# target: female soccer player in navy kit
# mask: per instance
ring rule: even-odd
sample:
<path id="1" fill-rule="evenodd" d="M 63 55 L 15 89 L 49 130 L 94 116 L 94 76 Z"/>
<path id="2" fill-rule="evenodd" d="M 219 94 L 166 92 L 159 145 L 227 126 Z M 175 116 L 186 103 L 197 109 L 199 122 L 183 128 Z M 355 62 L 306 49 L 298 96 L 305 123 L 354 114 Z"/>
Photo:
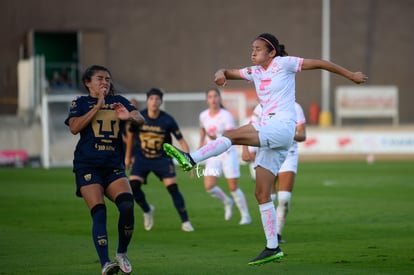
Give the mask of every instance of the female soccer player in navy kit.
<path id="1" fill-rule="evenodd" d="M 325 60 L 306 59 L 287 55 L 284 45 L 280 44 L 274 35 L 267 33 L 262 33 L 253 41 L 251 59 L 253 66 L 237 69 L 220 69 L 215 74 L 215 83 L 220 86 L 224 86 L 228 79 L 246 80 L 254 82 L 259 101 L 263 108 L 262 118 L 259 122 L 242 126 L 233 130 L 227 131 L 220 137 L 195 151 L 188 154 L 169 144 L 163 145 L 165 151 L 176 159 L 184 170 L 190 170 L 199 162 L 227 151 L 233 145 L 247 145 L 260 147 L 256 157 L 256 186 L 255 193 L 261 215 L 263 227 L 267 242 L 264 250 L 255 258 L 249 261 L 248 265 L 256 265 L 266 263 L 283 257 L 283 253 L 278 246 L 276 219 L 276 211 L 270 196 L 272 187 L 281 165 L 285 159 L 295 133 L 296 121 L 294 104 L 295 100 L 295 74 L 302 70 L 323 69 L 340 75 L 358 84 L 366 82 L 367 78 L 362 72 L 352 72 L 340 66 Z"/>
<path id="2" fill-rule="evenodd" d="M 136 109 L 127 99 L 119 95 L 115 95 L 110 71 L 103 66 L 93 65 L 84 72 L 82 79 L 84 85 L 88 91 L 90 95 L 79 97 L 72 101 L 68 117 L 65 121 L 73 135 L 80 134 L 80 138 L 77 144 L 74 154 L 73 168 L 76 178 L 76 195 L 84 199 L 90 211 L 92 218 L 92 235 L 95 246 L 102 268 L 102 274 L 115 274 L 120 270 L 125 274 L 131 273 L 132 269 L 131 265 L 126 254 L 132 235 L 134 227 L 134 205 L 132 193 L 124 168 L 124 148 L 122 136 L 126 121 L 133 121 L 138 124 L 143 124 L 145 120 Z M 108 254 L 108 240 L 106 224 L 107 220 L 107 214 L 104 196 L 116 204 L 119 211 L 118 230 L 118 246 L 115 261 L 111 261 Z"/>
<path id="3" fill-rule="evenodd" d="M 140 112 L 147 122 L 143 125 L 138 125 L 132 122 L 127 135 L 125 162 L 128 169 L 131 165 L 133 157 L 134 160 L 130 174 L 130 182 L 133 192 L 135 200 L 144 212 L 144 228 L 148 231 L 152 229 L 154 222 L 153 214 L 155 208 L 147 202 L 145 194 L 142 189 L 142 185 L 146 183 L 148 175 L 152 172 L 161 180 L 168 191 L 179 216 L 181 221 L 181 229 L 186 232 L 192 232 L 194 229 L 189 219 L 185 204 L 184 198 L 178 187 L 174 164 L 171 157 L 167 156 L 162 149 L 163 142 L 171 143 L 172 139 L 171 134 L 175 137 L 183 150 L 188 151 L 189 147 L 180 130 L 178 125 L 173 117 L 160 109 L 163 99 L 163 93 L 160 89 L 152 88 L 147 93 L 147 108 Z"/>

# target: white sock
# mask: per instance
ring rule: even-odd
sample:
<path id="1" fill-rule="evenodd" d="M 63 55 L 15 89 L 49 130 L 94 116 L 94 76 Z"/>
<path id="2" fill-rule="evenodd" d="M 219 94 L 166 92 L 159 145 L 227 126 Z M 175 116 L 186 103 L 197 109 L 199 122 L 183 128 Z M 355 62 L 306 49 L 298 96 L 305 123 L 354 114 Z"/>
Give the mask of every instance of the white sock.
<path id="1" fill-rule="evenodd" d="M 275 201 L 277 196 L 275 195 L 277 194 L 273 193 L 271 195 L 271 200 L 274 202 Z"/>
<path id="2" fill-rule="evenodd" d="M 217 199 L 223 202 L 223 203 L 227 203 L 231 200 L 222 190 L 219 186 L 214 186 L 214 187 L 207 191 L 212 197 Z"/>
<path id="3" fill-rule="evenodd" d="M 249 166 L 249 168 L 250 174 L 253 180 L 256 180 L 256 173 L 255 169 L 254 162 L 252 162 L 248 164 Z"/>
<path id="4" fill-rule="evenodd" d="M 263 204 L 259 204 L 259 208 L 261 213 L 261 218 L 265 235 L 266 237 L 267 243 L 266 247 L 272 249 L 273 247 L 273 249 L 278 247 L 278 241 L 276 228 L 277 224 L 276 215 L 276 211 L 274 205 L 272 201 Z"/>
<path id="5" fill-rule="evenodd" d="M 278 194 L 278 203 L 276 211 L 277 213 L 277 230 L 278 234 L 282 235 L 282 233 L 286 220 L 289 210 L 291 198 L 291 192 L 287 191 L 279 191 Z"/>
<path id="6" fill-rule="evenodd" d="M 248 209 L 247 203 L 244 194 L 240 188 L 238 188 L 238 189 L 231 193 L 238 208 L 242 217 L 249 217 L 250 215 Z"/>
<path id="7" fill-rule="evenodd" d="M 226 137 L 222 136 L 212 141 L 203 146 L 197 150 L 193 152 L 190 153 L 190 155 L 196 164 L 214 156 L 216 156 L 228 150 L 231 146 L 232 145 L 231 140 Z"/>

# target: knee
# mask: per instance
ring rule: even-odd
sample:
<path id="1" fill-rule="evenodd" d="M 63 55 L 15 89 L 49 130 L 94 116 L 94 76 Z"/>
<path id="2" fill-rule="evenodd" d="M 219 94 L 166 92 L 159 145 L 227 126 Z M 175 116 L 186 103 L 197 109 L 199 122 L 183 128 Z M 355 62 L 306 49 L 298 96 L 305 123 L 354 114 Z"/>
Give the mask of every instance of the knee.
<path id="1" fill-rule="evenodd" d="M 271 201 L 270 192 L 266 192 L 266 190 L 259 188 L 256 187 L 255 191 L 255 195 L 256 199 L 259 204 L 265 203 Z"/>
<path id="2" fill-rule="evenodd" d="M 168 184 L 167 189 L 170 194 L 173 194 L 179 192 L 178 185 L 175 183 L 169 185 Z"/>
<path id="3" fill-rule="evenodd" d="M 92 217 L 96 215 L 97 214 L 102 214 L 106 213 L 106 208 L 105 204 L 97 204 L 91 208 L 90 212 Z"/>
<path id="4" fill-rule="evenodd" d="M 120 212 L 129 213 L 133 213 L 134 205 L 133 198 L 132 194 L 128 193 L 121 193 L 121 194 L 117 196 L 115 200 L 115 204 L 117 205 L 118 209 Z"/>

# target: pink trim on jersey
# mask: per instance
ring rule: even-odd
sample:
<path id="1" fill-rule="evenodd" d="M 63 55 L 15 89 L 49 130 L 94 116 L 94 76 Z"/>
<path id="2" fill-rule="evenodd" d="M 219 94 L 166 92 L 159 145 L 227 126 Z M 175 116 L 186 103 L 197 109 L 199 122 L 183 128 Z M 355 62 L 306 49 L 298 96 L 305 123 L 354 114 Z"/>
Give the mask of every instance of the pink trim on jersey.
<path id="1" fill-rule="evenodd" d="M 239 69 L 239 71 L 240 77 L 244 78 L 245 80 L 246 78 L 243 72 L 243 69 Z"/>
<path id="2" fill-rule="evenodd" d="M 299 62 L 297 71 L 300 72 L 302 71 L 303 60 L 305 59 L 301 58 L 300 57 L 300 62 Z"/>
<path id="3" fill-rule="evenodd" d="M 303 120 L 297 121 L 297 125 L 301 125 L 306 123 L 306 121 L 304 118 Z"/>

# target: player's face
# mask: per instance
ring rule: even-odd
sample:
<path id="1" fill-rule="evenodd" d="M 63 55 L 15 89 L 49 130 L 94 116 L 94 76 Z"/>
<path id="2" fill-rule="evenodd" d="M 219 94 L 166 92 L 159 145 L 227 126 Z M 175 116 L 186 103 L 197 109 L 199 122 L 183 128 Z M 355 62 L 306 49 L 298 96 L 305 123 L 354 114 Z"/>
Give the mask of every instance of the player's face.
<path id="1" fill-rule="evenodd" d="M 219 95 L 218 95 L 216 91 L 212 90 L 210 90 L 207 94 L 207 103 L 210 109 L 219 109 L 220 107 L 221 99 Z"/>
<path id="2" fill-rule="evenodd" d="M 86 83 L 86 85 L 89 89 L 91 96 L 98 96 L 102 93 L 105 97 L 109 92 L 109 91 L 111 83 L 111 79 L 109 73 L 105 71 L 98 71 L 92 76 L 90 81 Z"/>
<path id="3" fill-rule="evenodd" d="M 265 41 L 258 39 L 253 42 L 252 48 L 251 59 L 253 64 L 256 65 L 260 65 L 262 66 L 268 64 L 273 58 L 274 57 L 270 54 L 273 52 L 269 52 Z"/>
<path id="4" fill-rule="evenodd" d="M 156 111 L 160 110 L 160 105 L 161 107 L 162 102 L 161 98 L 157 95 L 150 95 L 147 100 L 147 107 L 149 111 Z"/>

